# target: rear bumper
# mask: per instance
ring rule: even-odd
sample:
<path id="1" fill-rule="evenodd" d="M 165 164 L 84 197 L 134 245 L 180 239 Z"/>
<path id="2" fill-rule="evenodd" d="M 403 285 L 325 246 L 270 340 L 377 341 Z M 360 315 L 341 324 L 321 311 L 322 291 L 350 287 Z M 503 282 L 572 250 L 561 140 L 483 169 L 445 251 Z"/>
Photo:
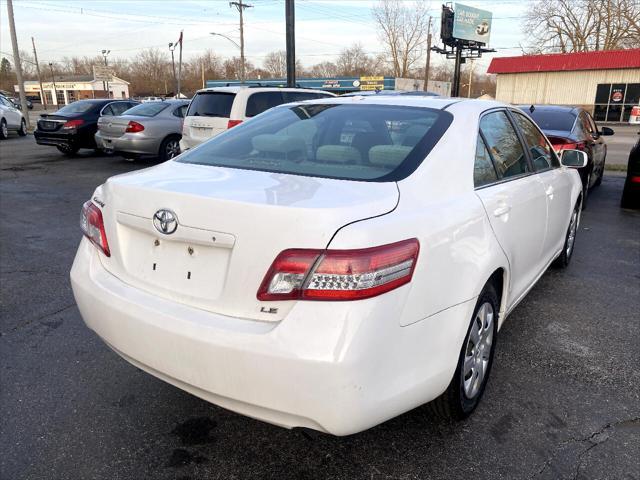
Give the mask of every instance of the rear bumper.
<path id="1" fill-rule="evenodd" d="M 475 302 L 475 298 L 406 327 L 399 326 L 398 290 L 379 297 L 357 302 L 297 302 L 283 321 L 271 323 L 226 317 L 166 300 L 127 285 L 106 271 L 101 264 L 98 251 L 83 238 L 71 271 L 71 283 L 80 312 L 86 324 L 119 354 L 134 365 L 188 392 L 227 409 L 287 428 L 306 427 L 338 435 L 346 435 L 364 430 L 431 400 L 445 390 L 454 372 L 459 352 Z"/>
<path id="2" fill-rule="evenodd" d="M 137 136 L 133 136 L 137 134 L 124 134 L 120 137 L 110 137 L 102 135 L 99 130 L 95 135 L 95 141 L 97 146 L 102 150 L 117 153 L 133 153 L 143 155 L 158 155 L 161 140 L 159 139 Z"/>
<path id="3" fill-rule="evenodd" d="M 75 135 L 67 133 L 48 132 L 39 130 L 35 130 L 34 135 L 37 144 L 44 145 L 50 145 L 54 146 L 63 145 L 72 146 L 75 142 Z"/>

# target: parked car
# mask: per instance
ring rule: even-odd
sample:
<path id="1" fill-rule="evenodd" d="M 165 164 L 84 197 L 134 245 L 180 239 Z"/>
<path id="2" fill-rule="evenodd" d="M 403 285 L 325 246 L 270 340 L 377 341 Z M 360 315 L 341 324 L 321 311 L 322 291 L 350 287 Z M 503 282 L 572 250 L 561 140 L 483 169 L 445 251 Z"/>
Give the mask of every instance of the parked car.
<path id="1" fill-rule="evenodd" d="M 8 136 L 10 131 L 15 131 L 21 136 L 25 136 L 27 133 L 26 121 L 21 111 L 17 109 L 10 99 L 0 94 L 0 139 L 6 139 Z"/>
<path id="2" fill-rule="evenodd" d="M 627 167 L 627 175 L 626 177 L 621 200 L 621 207 L 629 209 L 640 209 L 640 136 L 630 152 Z"/>
<path id="3" fill-rule="evenodd" d="M 280 104 L 311 99 L 334 97 L 335 95 L 326 91 L 294 88 L 231 86 L 202 89 L 196 92 L 191 101 L 185 118 L 180 146 L 182 151 L 190 149 L 236 125 L 269 109 Z"/>
<path id="4" fill-rule="evenodd" d="M 607 149 L 603 137 L 613 135 L 614 131 L 608 127 L 598 128 L 591 115 L 584 108 L 577 107 L 542 105 L 533 105 L 529 106 L 520 106 L 538 125 L 542 129 L 557 152 L 567 149 L 578 149 L 586 152 L 589 160 L 587 166 L 579 170 L 583 185 L 583 208 L 587 206 L 588 193 L 590 189 L 601 184 L 604 173 Z"/>
<path id="5" fill-rule="evenodd" d="M 119 115 L 139 102 L 128 100 L 95 99 L 93 100 L 80 100 L 64 106 L 52 114 L 41 114 L 34 134 L 37 144 L 56 146 L 58 150 L 67 155 L 75 155 L 80 148 L 97 149 L 94 137 L 97 130 L 97 123 L 100 116 L 113 117 Z"/>
<path id="6" fill-rule="evenodd" d="M 629 120 L 629 124 L 636 125 L 640 124 L 640 105 L 639 105 L 632 107 L 630 114 Z"/>
<path id="7" fill-rule="evenodd" d="M 21 103 L 19 97 L 13 97 L 8 99 L 14 104 L 15 108 L 19 109 L 20 111 L 22 108 Z M 33 106 L 32 102 L 28 99 L 26 99 L 27 109 L 32 111 L 33 107 Z"/>
<path id="8" fill-rule="evenodd" d="M 387 90 L 372 90 L 367 91 L 356 91 L 347 93 L 340 95 L 343 97 L 361 96 L 392 95 L 422 96 L 439 96 L 439 94 L 433 92 L 427 91 L 421 91 Z"/>
<path id="9" fill-rule="evenodd" d="M 161 101 L 164 99 L 160 97 L 150 96 L 149 97 L 145 97 L 141 99 L 141 102 L 143 103 L 150 102 L 154 102 Z"/>
<path id="10" fill-rule="evenodd" d="M 341 436 L 361 431 L 432 400 L 435 412 L 458 419 L 466 418 L 477 407 L 490 373 L 499 328 L 551 263 L 566 267 L 571 258 L 580 219 L 582 187 L 578 171 L 563 167 L 543 133 L 519 110 L 494 101 L 390 96 L 361 98 L 328 98 L 276 107 L 167 163 L 115 177 L 98 187 L 82 209 L 83 237 L 70 274 L 73 292 L 84 321 L 120 355 L 143 370 L 222 407 L 286 427 L 308 427 Z M 564 150 L 563 164 L 580 167 L 587 163 L 585 151 Z"/>
<path id="11" fill-rule="evenodd" d="M 107 153 L 117 153 L 128 159 L 132 160 L 142 156 L 150 156 L 159 157 L 162 162 L 172 158 L 180 153 L 179 143 L 181 136 L 182 124 L 189 101 L 181 100 L 168 100 L 164 101 L 142 103 L 125 111 L 122 115 L 113 117 L 101 117 L 98 121 L 98 130 L 95 135 L 95 140 L 98 147 Z"/>

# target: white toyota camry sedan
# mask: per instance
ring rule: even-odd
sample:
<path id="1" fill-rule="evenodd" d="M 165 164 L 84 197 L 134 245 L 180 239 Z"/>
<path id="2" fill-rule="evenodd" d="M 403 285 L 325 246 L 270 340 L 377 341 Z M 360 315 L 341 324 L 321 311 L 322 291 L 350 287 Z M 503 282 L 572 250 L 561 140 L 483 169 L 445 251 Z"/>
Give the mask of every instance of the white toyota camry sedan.
<path id="1" fill-rule="evenodd" d="M 580 217 L 582 184 L 575 168 L 586 164 L 585 153 L 565 150 L 561 161 L 537 126 L 522 111 L 496 102 L 422 97 L 358 96 L 304 102 L 276 107 L 165 163 L 141 171 L 115 176 L 99 187 L 82 209 L 81 224 L 84 234 L 71 271 L 73 291 L 83 319 L 113 350 L 137 367 L 199 397 L 233 411 L 285 427 L 306 427 L 342 436 L 361 431 L 430 401 L 435 412 L 461 420 L 476 408 L 489 378 L 499 327 L 551 264 L 568 265 Z"/>

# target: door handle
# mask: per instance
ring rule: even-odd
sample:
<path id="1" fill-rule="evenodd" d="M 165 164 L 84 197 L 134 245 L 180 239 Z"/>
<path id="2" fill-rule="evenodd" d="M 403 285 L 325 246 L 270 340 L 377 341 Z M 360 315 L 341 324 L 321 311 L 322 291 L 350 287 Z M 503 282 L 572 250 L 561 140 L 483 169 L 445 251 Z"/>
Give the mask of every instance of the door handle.
<path id="1" fill-rule="evenodd" d="M 495 209 L 493 213 L 494 216 L 499 217 L 505 215 L 510 212 L 512 206 L 504 204 Z"/>
<path id="2" fill-rule="evenodd" d="M 548 186 L 545 191 L 546 195 L 550 198 L 553 198 L 554 190 L 552 186 Z"/>

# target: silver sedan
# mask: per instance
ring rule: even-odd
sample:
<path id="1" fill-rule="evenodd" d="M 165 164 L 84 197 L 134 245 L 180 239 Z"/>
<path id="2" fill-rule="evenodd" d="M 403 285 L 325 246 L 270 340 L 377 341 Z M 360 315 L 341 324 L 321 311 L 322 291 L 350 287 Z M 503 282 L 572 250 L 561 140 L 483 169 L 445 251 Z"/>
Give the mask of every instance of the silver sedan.
<path id="1" fill-rule="evenodd" d="M 132 160 L 143 156 L 157 156 L 163 161 L 176 157 L 180 152 L 179 142 L 181 137 L 182 125 L 188 102 L 184 100 L 168 100 L 143 103 L 127 110 L 121 116 L 102 116 L 98 122 L 98 130 L 94 137 L 98 147 L 107 153 L 117 153 L 128 159 Z"/>

